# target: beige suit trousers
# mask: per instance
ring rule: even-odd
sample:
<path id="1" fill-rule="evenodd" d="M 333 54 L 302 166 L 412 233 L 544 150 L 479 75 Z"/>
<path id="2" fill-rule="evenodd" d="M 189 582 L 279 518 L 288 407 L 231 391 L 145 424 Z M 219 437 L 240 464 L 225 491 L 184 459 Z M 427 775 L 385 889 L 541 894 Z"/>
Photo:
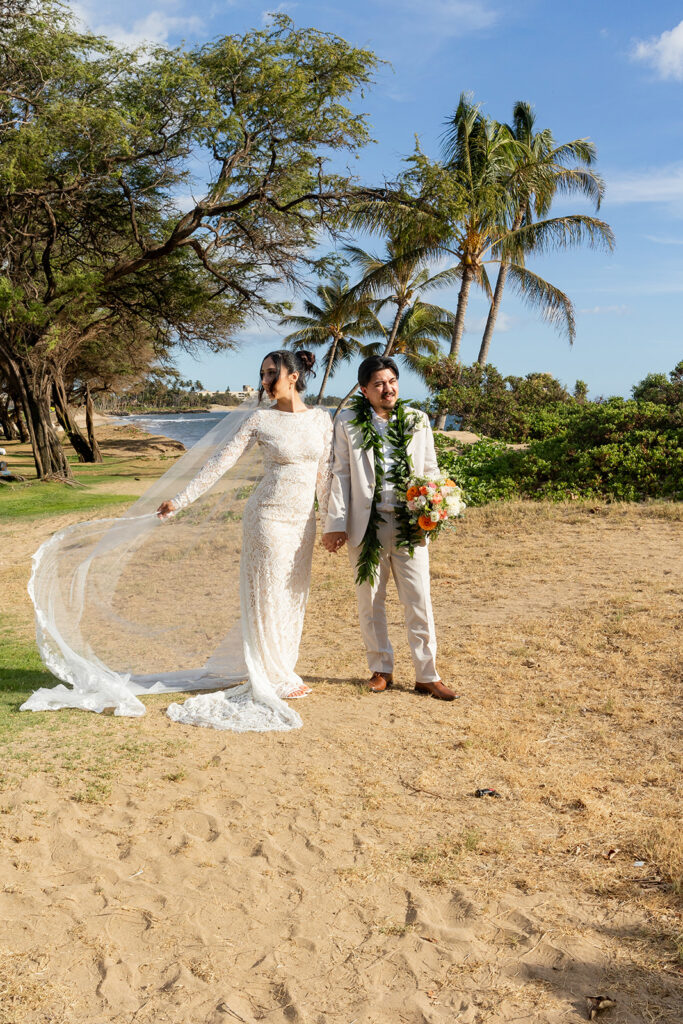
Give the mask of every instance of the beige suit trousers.
<path id="1" fill-rule="evenodd" d="M 428 546 L 418 546 L 412 559 L 404 548 L 397 548 L 395 542 L 395 522 L 392 514 L 382 511 L 385 522 L 379 526 L 379 537 L 381 548 L 378 576 L 374 586 L 367 582 L 356 586 L 361 633 L 366 647 L 368 665 L 371 672 L 393 673 L 394 658 L 392 646 L 389 639 L 385 603 L 389 575 L 393 575 L 400 601 L 402 605 L 417 682 L 432 682 L 440 678 L 436 668 L 436 635 L 430 595 L 429 561 Z M 361 548 L 349 546 L 349 556 L 354 573 Z"/>

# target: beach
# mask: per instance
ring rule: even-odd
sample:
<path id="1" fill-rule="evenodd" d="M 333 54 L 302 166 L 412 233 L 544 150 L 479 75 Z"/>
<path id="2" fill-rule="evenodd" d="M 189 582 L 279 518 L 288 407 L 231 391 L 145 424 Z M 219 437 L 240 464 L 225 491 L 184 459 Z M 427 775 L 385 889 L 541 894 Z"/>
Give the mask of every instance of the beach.
<path id="1" fill-rule="evenodd" d="M 615 1003 L 604 1020 L 627 1024 L 679 1021 L 683 991 L 680 896 L 683 862 L 680 816 L 680 626 L 681 616 L 681 507 L 665 503 L 636 504 L 514 502 L 468 510 L 455 532 L 442 536 L 432 549 L 432 586 L 442 677 L 462 695 L 453 705 L 415 696 L 399 604 L 393 595 L 387 610 L 397 653 L 396 690 L 380 695 L 368 694 L 349 561 L 316 547 L 312 589 L 298 668 L 314 694 L 297 705 L 305 724 L 299 732 L 237 735 L 175 725 L 164 715 L 169 696 L 146 697 L 147 716 L 138 720 L 75 712 L 18 714 L 17 707 L 35 685 L 51 685 L 35 658 L 32 612 L 26 590 L 32 552 L 55 530 L 85 517 L 79 510 L 0 520 L 3 662 L 0 797 L 0 1023 L 5 1024 L 307 1022 L 337 1024 L 571 1022 L 589 1019 L 587 998 L 607 994 Z M 83 484 L 117 501 L 86 516 L 116 515 L 182 452 L 178 441 L 145 435 L 131 426 L 105 423 L 98 430 L 106 464 Z M 500 797 L 474 796 L 482 787 L 494 789 Z"/>

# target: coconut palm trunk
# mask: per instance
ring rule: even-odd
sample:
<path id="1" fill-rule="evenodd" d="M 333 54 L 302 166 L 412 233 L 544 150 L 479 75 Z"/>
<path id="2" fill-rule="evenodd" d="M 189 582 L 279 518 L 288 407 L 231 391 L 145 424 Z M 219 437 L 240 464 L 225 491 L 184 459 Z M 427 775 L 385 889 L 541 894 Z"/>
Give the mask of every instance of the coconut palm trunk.
<path id="1" fill-rule="evenodd" d="M 397 310 L 390 334 L 382 354 L 386 356 L 391 355 L 393 347 L 395 343 L 402 315 L 406 307 L 407 303 L 397 304 Z M 341 412 L 358 389 L 359 386 L 357 382 L 342 400 L 335 411 L 334 418 Z"/>
<path id="2" fill-rule="evenodd" d="M 488 361 L 488 356 L 493 333 L 497 319 L 508 274 L 508 262 L 502 257 L 495 286 L 477 360 L 479 365 L 485 365 Z M 523 212 L 520 211 L 516 217 L 512 227 L 513 232 L 519 230 L 523 221 Z"/>
<path id="3" fill-rule="evenodd" d="M 317 397 L 316 404 L 320 405 L 323 396 L 333 367 L 339 341 L 339 337 L 336 333 L 333 337 L 332 345 L 328 353 L 326 368 L 319 392 Z"/>
<path id="4" fill-rule="evenodd" d="M 478 365 L 485 365 L 488 361 L 488 356 L 492 337 L 500 307 L 507 277 L 508 271 L 508 263 L 502 262 L 499 268 L 495 287 L 493 297 L 491 302 L 479 353 L 477 359 Z"/>
<path id="5" fill-rule="evenodd" d="M 475 275 L 473 267 L 469 264 L 463 268 L 461 287 L 459 293 L 451 338 L 450 357 L 459 362 L 462 336 L 464 332 L 465 318 L 471 286 Z M 434 429 L 443 430 L 446 422 L 447 412 L 441 412 L 435 416 Z"/>
<path id="6" fill-rule="evenodd" d="M 470 265 L 466 265 L 463 270 L 462 279 L 453 327 L 450 350 L 450 356 L 458 361 L 460 357 L 460 348 L 465 322 L 465 318 L 471 286 L 475 275 L 474 268 Z"/>
<path id="7" fill-rule="evenodd" d="M 396 314 L 386 346 L 382 354 L 386 356 L 391 355 L 396 339 L 396 338 L 403 313 L 407 305 L 408 304 L 404 302 L 397 304 Z"/>

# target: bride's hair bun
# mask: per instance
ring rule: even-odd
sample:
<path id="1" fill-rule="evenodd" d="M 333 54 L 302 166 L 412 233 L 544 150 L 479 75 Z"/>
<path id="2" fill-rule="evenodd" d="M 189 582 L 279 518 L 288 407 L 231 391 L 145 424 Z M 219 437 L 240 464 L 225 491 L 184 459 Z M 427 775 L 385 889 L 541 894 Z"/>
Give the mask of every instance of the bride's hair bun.
<path id="1" fill-rule="evenodd" d="M 313 368 L 315 361 L 314 354 L 306 350 L 299 352 L 286 349 L 280 349 L 269 353 L 263 360 L 271 359 L 275 366 L 275 376 L 278 380 L 284 368 L 288 374 L 297 373 L 296 390 L 300 393 L 304 391 L 309 373 L 315 375 Z M 259 391 L 259 403 L 266 392 L 262 382 Z"/>
<path id="2" fill-rule="evenodd" d="M 312 370 L 316 360 L 315 355 L 311 352 L 306 350 L 298 351 L 298 356 L 301 361 L 304 372 L 308 373 Z"/>

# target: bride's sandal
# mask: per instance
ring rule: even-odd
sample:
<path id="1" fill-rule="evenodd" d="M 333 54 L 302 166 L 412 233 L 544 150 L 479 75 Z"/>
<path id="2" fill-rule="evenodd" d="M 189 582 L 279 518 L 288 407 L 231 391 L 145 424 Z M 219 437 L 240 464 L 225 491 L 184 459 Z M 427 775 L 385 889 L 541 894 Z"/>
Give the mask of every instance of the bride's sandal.
<path id="1" fill-rule="evenodd" d="M 284 698 L 285 700 L 296 699 L 304 698 L 312 693 L 312 689 L 305 684 L 298 688 L 298 689 L 289 694 Z"/>

